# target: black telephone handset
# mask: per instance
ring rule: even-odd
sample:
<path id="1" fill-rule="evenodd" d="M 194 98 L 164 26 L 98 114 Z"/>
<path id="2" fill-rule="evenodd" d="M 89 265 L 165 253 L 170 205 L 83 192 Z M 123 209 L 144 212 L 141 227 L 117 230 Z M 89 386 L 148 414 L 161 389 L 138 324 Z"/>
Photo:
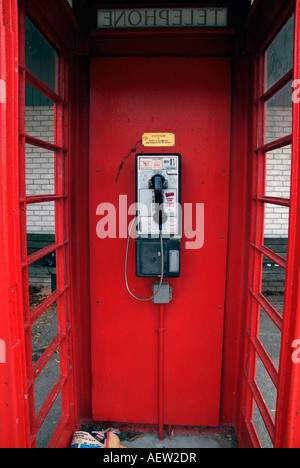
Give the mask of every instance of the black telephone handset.
<path id="1" fill-rule="evenodd" d="M 162 231 L 162 225 L 166 220 L 167 219 L 166 214 L 164 217 L 163 206 L 163 189 L 167 187 L 167 183 L 165 179 L 162 175 L 158 174 L 156 174 L 150 179 L 149 184 L 149 188 L 150 188 L 154 189 L 154 193 L 155 201 L 156 212 L 154 216 L 154 220 L 159 224 L 159 230 Z"/>

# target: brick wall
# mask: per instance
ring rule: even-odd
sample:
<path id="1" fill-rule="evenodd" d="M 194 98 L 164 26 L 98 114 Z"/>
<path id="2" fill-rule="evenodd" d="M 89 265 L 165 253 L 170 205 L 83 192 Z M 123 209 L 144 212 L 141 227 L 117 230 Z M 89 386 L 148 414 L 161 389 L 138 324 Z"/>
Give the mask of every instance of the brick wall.
<path id="1" fill-rule="evenodd" d="M 26 190 L 27 196 L 32 196 L 44 194 L 54 194 L 55 190 L 54 185 L 54 153 L 31 145 L 26 145 Z M 54 144 L 54 110 L 52 106 L 26 106 L 26 133 L 31 136 Z M 39 203 L 27 205 L 27 234 L 55 234 L 55 211 L 54 202 Z M 41 288 L 46 287 L 51 288 L 51 275 L 48 267 L 42 265 L 42 260 L 28 266 L 29 286 L 35 286 Z"/>
<path id="2" fill-rule="evenodd" d="M 26 145 L 26 191 L 28 196 L 44 194 L 54 194 L 54 153 L 31 145 Z M 53 143 L 54 141 L 54 114 L 53 107 L 47 106 L 26 106 L 26 133 L 36 138 Z M 27 233 L 46 233 L 55 234 L 54 202 L 47 202 L 40 204 L 32 204 L 27 206 Z"/>
<path id="3" fill-rule="evenodd" d="M 291 145 L 268 153 L 267 155 L 266 178 L 266 195 L 273 197 L 290 198 L 290 192 L 291 158 Z M 266 134 L 267 142 L 273 141 L 292 133 L 292 115 L 290 107 L 277 107 L 268 108 L 267 115 L 267 123 Z M 265 211 L 265 237 L 270 238 L 286 238 L 288 235 L 289 209 L 285 207 L 279 207 L 267 203 Z"/>

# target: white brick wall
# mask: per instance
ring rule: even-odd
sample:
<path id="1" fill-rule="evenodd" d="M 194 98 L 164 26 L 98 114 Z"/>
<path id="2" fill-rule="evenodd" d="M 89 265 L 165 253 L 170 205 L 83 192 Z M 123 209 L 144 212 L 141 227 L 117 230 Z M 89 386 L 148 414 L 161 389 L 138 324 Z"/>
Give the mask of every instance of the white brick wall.
<path id="1" fill-rule="evenodd" d="M 31 233 L 54 234 L 55 232 L 54 204 L 54 202 L 46 202 L 44 203 L 40 203 L 27 205 L 27 234 Z"/>
<path id="2" fill-rule="evenodd" d="M 31 145 L 26 145 L 26 192 L 27 196 L 31 196 L 45 194 L 54 194 L 54 153 Z M 54 110 L 52 106 L 26 106 L 26 133 L 31 136 L 54 144 Z M 40 204 L 33 204 L 27 205 L 27 233 L 36 233 L 55 234 L 54 202 L 48 202 Z"/>
<path id="3" fill-rule="evenodd" d="M 26 121 L 26 133 L 31 136 L 38 138 L 51 143 L 54 143 L 54 106 L 26 106 L 26 111 L 25 115 Z"/>
<path id="4" fill-rule="evenodd" d="M 267 118 L 266 137 L 267 143 L 279 139 L 292 133 L 292 107 L 267 107 Z"/>
<path id="5" fill-rule="evenodd" d="M 290 198 L 291 160 L 291 145 L 286 147 L 267 153 L 266 178 L 266 195 L 271 197 Z M 292 133 L 292 113 L 290 108 L 283 107 L 268 108 L 267 116 L 268 114 L 266 133 L 266 138 L 267 142 L 282 138 Z M 281 237 L 288 237 L 289 208 L 268 204 L 267 203 L 265 211 L 265 237 L 270 237 L 274 238 Z"/>

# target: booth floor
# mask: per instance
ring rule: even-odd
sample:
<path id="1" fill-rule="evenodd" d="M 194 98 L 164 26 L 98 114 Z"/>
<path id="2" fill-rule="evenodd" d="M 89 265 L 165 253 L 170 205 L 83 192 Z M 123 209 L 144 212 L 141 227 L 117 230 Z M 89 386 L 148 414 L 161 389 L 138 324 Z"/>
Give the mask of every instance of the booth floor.
<path id="1" fill-rule="evenodd" d="M 172 449 L 182 449 L 186 448 L 190 449 L 195 448 L 236 448 L 236 446 L 234 438 L 224 433 L 219 434 L 217 433 L 213 433 L 197 435 L 191 434 L 176 434 L 171 438 L 166 436 L 164 440 L 159 440 L 158 435 L 151 433 L 144 434 L 144 436 L 133 441 L 122 441 L 122 444 L 128 448 L 150 448 L 157 449 L 161 448 Z"/>
<path id="2" fill-rule="evenodd" d="M 80 430 L 86 432 L 95 437 L 103 430 L 111 431 L 116 433 L 120 440 L 121 448 L 136 449 L 185 449 L 210 448 L 237 448 L 236 435 L 232 428 L 214 428 L 196 427 L 172 426 L 168 434 L 165 426 L 164 437 L 163 441 L 159 439 L 158 426 L 143 426 L 133 425 L 113 424 L 110 428 L 108 423 L 97 423 L 87 422 L 82 424 Z"/>

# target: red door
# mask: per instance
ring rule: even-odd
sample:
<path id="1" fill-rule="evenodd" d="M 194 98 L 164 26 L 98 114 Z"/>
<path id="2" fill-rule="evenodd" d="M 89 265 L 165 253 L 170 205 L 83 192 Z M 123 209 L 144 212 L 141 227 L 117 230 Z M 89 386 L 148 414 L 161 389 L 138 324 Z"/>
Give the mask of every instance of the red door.
<path id="1" fill-rule="evenodd" d="M 219 412 L 221 377 L 227 238 L 230 151 L 230 60 L 223 58 L 152 58 L 109 58 L 93 59 L 91 67 L 90 176 L 91 322 L 92 346 L 92 396 L 94 420 L 152 424 L 157 423 L 158 304 L 138 302 L 127 293 L 124 281 L 124 266 L 126 242 L 123 221 L 119 224 L 119 195 L 127 195 L 128 206 L 135 202 L 135 152 L 174 152 L 182 154 L 182 199 L 184 215 L 180 278 L 168 279 L 173 291 L 173 299 L 165 308 L 165 424 L 215 426 L 219 424 Z M 131 243 L 128 274 L 131 288 L 139 297 L 150 297 L 153 280 L 135 277 L 134 241 Z M 143 132 L 175 132 L 175 148 L 142 148 L 141 141 Z M 107 207 L 112 219 L 114 205 L 116 212 L 116 224 L 107 225 L 109 237 L 102 239 L 96 234 L 97 225 L 107 214 L 102 203 L 111 203 Z M 191 229 L 195 230 L 198 243 L 190 244 Z M 192 205 L 192 225 L 189 209 Z"/>

